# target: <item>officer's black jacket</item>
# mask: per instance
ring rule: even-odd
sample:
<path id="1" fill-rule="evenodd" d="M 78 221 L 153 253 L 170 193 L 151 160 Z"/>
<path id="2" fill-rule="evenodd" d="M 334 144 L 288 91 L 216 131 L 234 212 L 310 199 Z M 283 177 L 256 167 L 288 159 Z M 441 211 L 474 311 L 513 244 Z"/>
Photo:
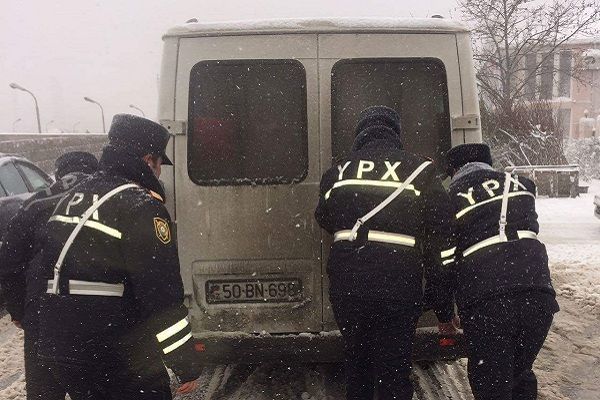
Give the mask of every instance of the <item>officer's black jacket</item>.
<path id="1" fill-rule="evenodd" d="M 13 320 L 19 321 L 26 326 L 34 325 L 37 317 L 37 309 L 35 305 L 41 293 L 45 292 L 47 285 L 29 265 L 39 252 L 46 237 L 47 228 L 46 224 L 55 207 L 66 191 L 72 188 L 89 176 L 86 174 L 77 172 L 66 175 L 48 188 L 37 192 L 24 202 L 8 225 L 0 251 L 0 283 L 6 292 L 6 307 Z"/>
<path id="2" fill-rule="evenodd" d="M 462 256 L 464 251 L 484 240 L 498 235 L 503 192 L 505 183 L 505 174 L 491 169 L 478 169 L 452 181 L 449 190 L 449 195 L 453 206 L 456 240 L 456 263 L 450 267 L 456 271 L 456 298 L 459 308 L 465 308 L 480 300 L 499 294 L 514 291 L 537 289 L 554 295 L 549 272 L 547 255 L 545 247 L 540 241 L 533 239 L 518 239 L 518 231 L 528 231 L 538 233 L 539 229 L 535 207 L 536 186 L 532 181 L 523 177 L 515 177 L 511 180 L 508 204 L 506 234 L 509 241 L 485 247 L 466 256 Z"/>
<path id="3" fill-rule="evenodd" d="M 450 247 L 451 225 L 451 211 L 447 194 L 436 175 L 435 167 L 430 165 L 390 204 L 365 224 L 368 229 L 411 236 L 416 238 L 416 247 L 412 247 L 369 241 L 364 244 L 358 242 L 340 241 L 332 243 L 328 263 L 328 271 L 331 283 L 330 293 L 354 296 L 398 300 L 407 305 L 420 306 L 423 298 L 422 283 L 424 265 L 430 297 L 428 301 L 434 308 L 439 319 L 445 322 L 451 319 L 453 313 L 450 287 L 442 270 L 440 252 Z M 332 234 L 338 231 L 351 229 L 357 220 L 372 210 L 388 197 L 411 173 L 427 160 L 400 149 L 395 140 L 386 140 L 380 133 L 371 140 L 366 137 L 358 148 L 354 148 L 349 158 L 335 165 L 324 174 L 321 181 L 319 202 L 315 212 L 315 217 L 322 228 Z"/>
<path id="4" fill-rule="evenodd" d="M 47 243 L 43 250 L 42 263 L 48 279 L 52 279 L 54 266 L 66 240 L 75 227 L 76 221 L 95 201 L 122 184 L 135 183 L 140 187 L 125 189 L 102 205 L 80 232 L 67 254 L 60 275 L 60 295 L 46 294 L 41 301 L 40 332 L 40 358 L 56 362 L 73 363 L 126 369 L 132 374 L 142 374 L 153 368 L 163 368 L 159 357 L 185 382 L 199 377 L 200 369 L 191 338 L 191 329 L 186 319 L 188 314 L 183 302 L 183 288 L 179 267 L 178 253 L 170 217 L 163 203 L 164 194 L 160 184 L 143 160 L 127 154 L 122 150 L 109 146 L 104 149 L 99 171 L 60 202 L 50 219 Z M 124 284 L 124 297 L 116 297 L 69 294 L 69 280 Z"/>

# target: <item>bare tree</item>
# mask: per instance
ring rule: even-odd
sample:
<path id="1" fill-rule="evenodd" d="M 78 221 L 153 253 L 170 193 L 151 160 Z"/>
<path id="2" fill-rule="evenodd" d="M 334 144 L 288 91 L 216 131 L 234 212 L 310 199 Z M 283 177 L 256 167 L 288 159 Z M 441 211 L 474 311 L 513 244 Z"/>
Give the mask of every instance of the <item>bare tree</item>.
<path id="1" fill-rule="evenodd" d="M 576 37 L 597 34 L 600 11 L 598 0 L 552 0 L 548 1 L 518 0 L 459 0 L 459 6 L 463 19 L 470 23 L 474 42 L 474 57 L 477 67 L 477 76 L 484 99 L 496 108 L 501 108 L 506 112 L 512 110 L 515 105 L 524 100 L 535 100 L 536 80 L 540 75 L 542 85 L 549 84 L 551 93 L 554 73 L 558 70 L 562 74 L 577 74 L 579 65 L 575 56 L 575 63 L 560 63 L 555 67 L 554 56 L 563 44 Z"/>

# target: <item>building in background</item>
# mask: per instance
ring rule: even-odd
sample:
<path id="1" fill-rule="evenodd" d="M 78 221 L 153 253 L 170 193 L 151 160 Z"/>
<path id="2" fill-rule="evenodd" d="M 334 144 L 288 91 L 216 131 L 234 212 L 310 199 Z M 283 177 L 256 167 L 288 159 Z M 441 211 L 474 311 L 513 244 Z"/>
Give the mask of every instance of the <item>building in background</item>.
<path id="1" fill-rule="evenodd" d="M 572 138 L 582 138 L 600 135 L 600 37 L 590 39 L 574 40 L 565 43 L 550 57 L 540 53 L 527 55 L 523 73 L 534 70 L 538 63 L 543 62 L 541 71 L 534 80 L 529 81 L 525 90 L 525 97 L 531 101 L 540 100 L 549 101 L 555 108 L 562 124 L 565 136 Z M 574 75 L 570 72 L 574 70 L 578 71 Z"/>

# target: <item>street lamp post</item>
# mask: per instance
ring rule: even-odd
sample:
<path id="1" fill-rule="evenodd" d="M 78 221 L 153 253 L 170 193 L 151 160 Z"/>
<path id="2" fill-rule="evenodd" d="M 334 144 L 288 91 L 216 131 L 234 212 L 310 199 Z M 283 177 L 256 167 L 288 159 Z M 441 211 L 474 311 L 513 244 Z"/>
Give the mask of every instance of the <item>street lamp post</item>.
<path id="1" fill-rule="evenodd" d="M 32 96 L 34 100 L 36 113 L 38 129 L 38 133 L 42 133 L 41 128 L 40 116 L 38 104 L 37 100 L 34 94 L 30 91 L 19 85 L 15 83 L 10 83 L 9 86 L 10 88 L 27 92 L 28 93 Z"/>
<path id="2" fill-rule="evenodd" d="M 73 125 L 72 129 L 72 133 L 75 133 L 76 127 L 76 126 L 80 124 L 80 121 L 78 121 Z"/>
<path id="3" fill-rule="evenodd" d="M 106 133 L 105 122 L 104 115 L 104 111 L 102 105 L 98 102 L 88 97 L 84 97 L 84 100 L 98 105 L 100 107 L 102 120 L 103 132 Z"/>
<path id="4" fill-rule="evenodd" d="M 12 131 L 15 132 L 16 132 L 16 124 L 17 124 L 23 119 L 19 118 L 15 120 L 12 125 Z"/>
<path id="5" fill-rule="evenodd" d="M 129 107 L 134 109 L 138 111 L 142 114 L 143 117 L 145 117 L 145 114 L 142 109 L 132 104 L 130 104 Z"/>

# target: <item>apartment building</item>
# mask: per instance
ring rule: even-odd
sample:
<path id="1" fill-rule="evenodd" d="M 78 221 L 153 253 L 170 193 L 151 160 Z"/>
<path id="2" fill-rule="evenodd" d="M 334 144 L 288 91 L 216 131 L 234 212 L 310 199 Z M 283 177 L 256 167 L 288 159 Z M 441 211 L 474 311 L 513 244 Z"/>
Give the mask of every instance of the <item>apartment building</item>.
<path id="1" fill-rule="evenodd" d="M 532 70 L 542 61 L 541 71 L 534 80 L 529 81 L 525 90 L 525 97 L 533 101 L 538 100 L 546 100 L 551 102 L 557 111 L 565 133 L 572 138 L 582 138 L 600 135 L 600 38 L 573 40 L 563 44 L 550 58 L 543 54 L 527 54 L 525 72 Z M 574 77 L 571 73 L 574 67 L 579 71 Z"/>

